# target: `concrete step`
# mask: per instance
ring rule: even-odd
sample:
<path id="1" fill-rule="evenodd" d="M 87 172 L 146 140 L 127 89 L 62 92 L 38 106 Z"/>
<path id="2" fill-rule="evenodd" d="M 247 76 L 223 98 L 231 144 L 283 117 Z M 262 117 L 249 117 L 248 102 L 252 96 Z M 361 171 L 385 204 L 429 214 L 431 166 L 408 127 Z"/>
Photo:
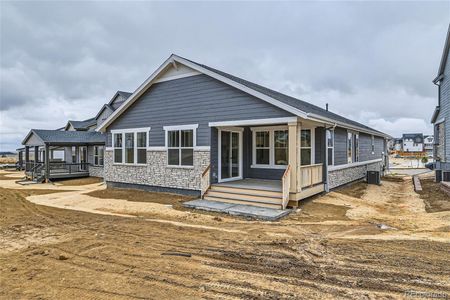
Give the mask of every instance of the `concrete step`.
<path id="1" fill-rule="evenodd" d="M 222 197 L 217 197 L 209 196 L 207 193 L 204 198 L 205 200 L 221 202 L 228 203 L 240 204 L 247 205 L 251 205 L 261 207 L 277 209 L 282 209 L 281 203 L 281 199 L 280 198 L 279 204 L 269 203 L 257 201 L 243 200 L 233 199 Z"/>
<path id="2" fill-rule="evenodd" d="M 281 200 L 281 196 L 271 197 L 273 196 L 266 196 L 247 194 L 244 193 L 226 192 L 214 190 L 209 190 L 207 193 L 208 196 L 225 198 L 246 201 L 258 202 L 274 204 L 279 204 Z"/>

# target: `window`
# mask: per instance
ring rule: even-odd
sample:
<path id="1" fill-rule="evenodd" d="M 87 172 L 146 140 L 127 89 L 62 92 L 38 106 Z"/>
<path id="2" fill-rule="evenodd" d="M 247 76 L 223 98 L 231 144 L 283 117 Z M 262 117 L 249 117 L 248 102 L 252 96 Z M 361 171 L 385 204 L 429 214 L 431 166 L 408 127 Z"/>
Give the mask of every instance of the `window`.
<path id="1" fill-rule="evenodd" d="M 138 128 L 140 129 L 112 130 L 113 136 L 114 163 L 137 164 L 147 164 L 146 154 L 148 142 L 148 133 L 150 130 L 150 128 Z"/>
<path id="2" fill-rule="evenodd" d="M 347 146 L 347 161 L 348 163 L 352 163 L 353 161 L 353 133 L 349 132 L 348 131 Z"/>
<path id="3" fill-rule="evenodd" d="M 275 127 L 270 127 L 262 128 L 255 127 L 251 129 L 253 133 L 253 167 L 284 168 L 288 163 L 288 144 L 289 144 L 288 140 L 289 134 L 286 126 L 279 126 Z"/>
<path id="4" fill-rule="evenodd" d="M 311 165 L 312 163 L 312 130 L 310 129 L 302 129 L 301 132 L 301 141 L 300 145 L 301 165 Z"/>
<path id="5" fill-rule="evenodd" d="M 375 140 L 373 134 L 371 137 L 371 150 L 373 156 L 375 153 Z"/>
<path id="6" fill-rule="evenodd" d="M 163 127 L 166 131 L 167 158 L 167 162 L 169 166 L 186 166 L 188 167 L 193 166 L 194 149 L 195 145 L 197 124 L 193 125 L 171 126 Z"/>
<path id="7" fill-rule="evenodd" d="M 256 135 L 255 150 L 256 148 L 256 164 L 261 165 L 269 165 L 270 163 L 270 132 L 268 131 L 260 131 L 255 133 Z"/>
<path id="8" fill-rule="evenodd" d="M 121 163 L 123 162 L 122 147 L 122 138 L 123 134 L 121 133 L 115 133 L 113 134 L 113 138 L 114 146 L 113 144 L 114 150 L 114 163 Z"/>
<path id="9" fill-rule="evenodd" d="M 104 147 L 102 146 L 94 146 L 94 165 L 97 166 L 103 166 L 104 164 Z"/>
<path id="10" fill-rule="evenodd" d="M 73 145 L 71 149 L 72 159 L 72 163 L 76 163 L 77 161 L 77 150 L 78 148 L 74 146 Z"/>
<path id="11" fill-rule="evenodd" d="M 327 147 L 327 151 L 328 165 L 333 165 L 334 163 L 334 131 L 332 130 L 328 130 L 326 131 Z"/>
<path id="12" fill-rule="evenodd" d="M 278 131 L 274 131 L 274 150 L 275 154 L 274 155 L 275 159 L 274 161 L 275 165 L 287 165 L 288 163 L 288 130 L 276 130 Z"/>
<path id="13" fill-rule="evenodd" d="M 347 145 L 347 162 L 349 163 L 358 162 L 359 160 L 359 135 L 358 133 L 348 132 Z"/>

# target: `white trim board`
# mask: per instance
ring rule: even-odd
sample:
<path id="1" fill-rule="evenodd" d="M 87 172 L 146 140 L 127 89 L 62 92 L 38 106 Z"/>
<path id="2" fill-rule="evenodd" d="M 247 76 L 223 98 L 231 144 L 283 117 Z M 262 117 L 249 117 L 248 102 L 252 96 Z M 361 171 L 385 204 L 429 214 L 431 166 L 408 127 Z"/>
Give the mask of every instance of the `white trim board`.
<path id="1" fill-rule="evenodd" d="M 297 122 L 298 118 L 296 117 L 285 117 L 283 118 L 276 118 L 258 119 L 236 120 L 231 121 L 227 121 L 209 122 L 209 127 L 218 127 L 239 126 L 263 125 L 277 124 L 280 124 L 293 122 Z"/>
<path id="2" fill-rule="evenodd" d="M 381 158 L 379 159 L 377 159 L 366 161 L 354 163 L 341 165 L 332 166 L 328 166 L 328 171 L 333 171 L 350 168 L 374 163 L 383 161 L 382 160 Z"/>

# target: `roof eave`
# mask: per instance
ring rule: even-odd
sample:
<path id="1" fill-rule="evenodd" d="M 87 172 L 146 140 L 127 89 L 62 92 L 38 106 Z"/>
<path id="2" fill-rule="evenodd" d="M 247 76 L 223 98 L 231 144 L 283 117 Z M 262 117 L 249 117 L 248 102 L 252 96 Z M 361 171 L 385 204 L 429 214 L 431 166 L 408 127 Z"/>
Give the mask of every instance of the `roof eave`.
<path id="1" fill-rule="evenodd" d="M 431 123 L 433 124 L 435 123 L 440 111 L 440 106 L 436 106 L 435 110 L 434 111 L 431 119 Z"/>

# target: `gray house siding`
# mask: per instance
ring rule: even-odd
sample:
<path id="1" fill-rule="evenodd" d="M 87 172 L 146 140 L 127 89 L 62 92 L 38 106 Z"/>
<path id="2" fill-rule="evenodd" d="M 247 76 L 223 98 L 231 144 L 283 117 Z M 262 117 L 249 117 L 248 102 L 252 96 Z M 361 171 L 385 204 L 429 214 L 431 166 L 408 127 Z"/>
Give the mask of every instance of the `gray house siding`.
<path id="1" fill-rule="evenodd" d="M 343 128 L 337 127 L 336 127 L 334 131 L 334 139 L 335 137 L 334 144 L 334 165 L 338 165 L 347 164 L 347 130 Z"/>
<path id="2" fill-rule="evenodd" d="M 441 120 L 445 118 L 444 125 L 445 136 L 444 147 L 444 158 L 446 159 L 441 159 L 442 162 L 446 162 L 450 163 L 450 59 L 447 60 L 444 72 L 444 77 L 441 82 L 439 91 L 440 93 L 440 111 L 437 120 Z"/>
<path id="3" fill-rule="evenodd" d="M 110 108 L 106 107 L 105 107 L 102 113 L 98 116 L 97 121 L 97 126 L 98 126 L 104 122 L 112 113 L 113 112 Z"/>
<path id="4" fill-rule="evenodd" d="M 199 124 L 197 131 L 197 146 L 209 146 L 211 140 L 209 122 L 267 118 L 288 117 L 293 115 L 239 90 L 229 86 L 206 75 L 198 75 L 154 84 L 147 92 L 108 127 L 108 131 L 116 129 L 151 127 L 149 138 L 149 146 L 165 146 L 165 133 L 162 126 L 192 124 Z M 107 146 L 111 146 L 111 135 L 107 141 Z"/>

